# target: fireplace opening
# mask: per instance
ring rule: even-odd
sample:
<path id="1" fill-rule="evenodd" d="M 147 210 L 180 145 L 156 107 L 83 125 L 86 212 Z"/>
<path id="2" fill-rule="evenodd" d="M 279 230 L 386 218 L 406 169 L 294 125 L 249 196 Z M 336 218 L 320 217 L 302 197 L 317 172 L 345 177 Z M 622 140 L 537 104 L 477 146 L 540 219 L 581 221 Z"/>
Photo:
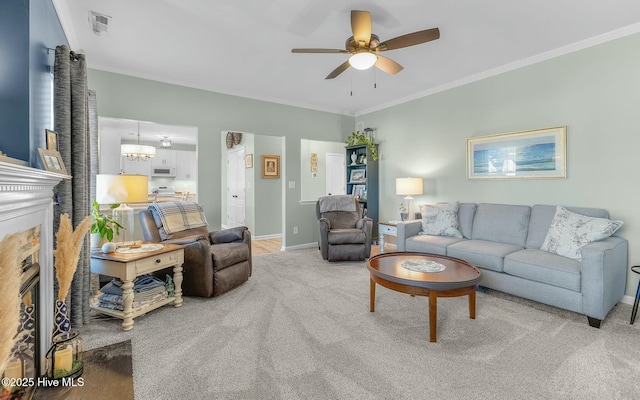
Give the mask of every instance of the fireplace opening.
<path id="1" fill-rule="evenodd" d="M 20 292 L 21 303 L 20 308 L 20 323 L 18 334 L 19 339 L 14 348 L 10 359 L 5 370 L 5 377 L 14 378 L 13 382 L 36 382 L 40 374 L 40 351 L 38 343 L 40 326 L 38 314 L 40 271 L 40 266 L 37 262 L 33 262 L 29 256 L 22 264 L 22 278 Z M 35 385 L 28 384 L 20 386 L 5 386 L 2 395 L 2 399 L 31 399 L 35 391 Z"/>

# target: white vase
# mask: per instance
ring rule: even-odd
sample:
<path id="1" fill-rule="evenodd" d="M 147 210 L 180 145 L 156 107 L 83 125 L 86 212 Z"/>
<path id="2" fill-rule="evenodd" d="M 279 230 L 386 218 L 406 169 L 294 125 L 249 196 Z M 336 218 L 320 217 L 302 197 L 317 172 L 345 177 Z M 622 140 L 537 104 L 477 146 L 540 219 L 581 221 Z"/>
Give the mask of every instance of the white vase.
<path id="1" fill-rule="evenodd" d="M 357 156 L 355 150 L 351 155 L 351 165 L 355 165 L 356 164 Z"/>
<path id="2" fill-rule="evenodd" d="M 106 243 L 106 238 L 101 238 L 99 233 L 92 233 L 90 236 L 90 244 L 91 252 L 100 251 L 104 243 Z"/>

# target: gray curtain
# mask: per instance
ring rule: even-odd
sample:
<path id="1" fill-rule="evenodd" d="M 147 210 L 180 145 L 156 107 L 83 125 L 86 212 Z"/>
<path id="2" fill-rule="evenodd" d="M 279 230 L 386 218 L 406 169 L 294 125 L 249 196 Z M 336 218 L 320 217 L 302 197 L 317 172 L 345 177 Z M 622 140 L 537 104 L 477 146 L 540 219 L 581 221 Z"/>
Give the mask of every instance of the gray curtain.
<path id="1" fill-rule="evenodd" d="M 72 179 L 65 179 L 56 188 L 56 204 L 54 216 L 54 233 L 58 229 L 60 214 L 65 213 L 70 215 L 74 227 L 91 212 L 91 192 L 95 186 L 93 177 L 97 171 L 97 147 L 97 116 L 95 110 L 95 93 L 90 94 L 87 87 L 87 75 L 84 55 L 72 52 L 68 46 L 58 46 L 55 52 L 54 75 L 54 112 L 55 130 L 58 134 L 58 146 L 64 163 Z M 72 327 L 80 327 L 89 321 L 89 301 L 91 293 L 90 282 L 90 264 L 89 235 L 87 235 L 80 257 L 76 273 L 73 280 L 67 304 Z M 93 111 L 89 110 L 92 103 Z"/>

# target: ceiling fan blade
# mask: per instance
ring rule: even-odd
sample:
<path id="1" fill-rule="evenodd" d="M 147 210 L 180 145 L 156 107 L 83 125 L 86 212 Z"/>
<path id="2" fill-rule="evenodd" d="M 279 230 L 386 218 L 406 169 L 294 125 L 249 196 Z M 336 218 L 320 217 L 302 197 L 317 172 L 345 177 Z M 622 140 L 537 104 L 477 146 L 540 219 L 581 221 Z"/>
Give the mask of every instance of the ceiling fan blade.
<path id="1" fill-rule="evenodd" d="M 295 48 L 290 51 L 293 53 L 349 53 L 349 52 L 345 50 L 335 49 L 331 49 L 311 48 Z"/>
<path id="2" fill-rule="evenodd" d="M 392 50 L 411 46 L 419 44 L 438 39 L 440 36 L 439 27 L 416 32 L 394 38 L 381 43 L 378 47 L 378 51 Z"/>
<path id="3" fill-rule="evenodd" d="M 382 56 L 378 54 L 377 59 L 375 66 L 379 69 L 385 72 L 393 75 L 399 73 L 404 67 L 392 60 L 386 57 Z"/>
<path id="4" fill-rule="evenodd" d="M 350 67 L 349 60 L 347 60 L 330 73 L 325 79 L 332 79 L 336 77 L 346 70 Z"/>
<path id="5" fill-rule="evenodd" d="M 351 24 L 353 35 L 354 40 L 356 44 L 360 47 L 368 47 L 371 37 L 371 16 L 369 12 L 365 11 L 351 10 Z"/>

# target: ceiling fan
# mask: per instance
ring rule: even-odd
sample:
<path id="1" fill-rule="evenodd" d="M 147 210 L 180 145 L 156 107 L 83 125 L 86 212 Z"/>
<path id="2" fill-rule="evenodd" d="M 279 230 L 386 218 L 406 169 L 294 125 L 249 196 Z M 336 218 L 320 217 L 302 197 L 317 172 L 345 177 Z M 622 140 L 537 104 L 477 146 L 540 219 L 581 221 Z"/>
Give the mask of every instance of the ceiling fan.
<path id="1" fill-rule="evenodd" d="M 408 47 L 438 39 L 440 35 L 439 29 L 435 28 L 414 32 L 381 42 L 378 36 L 371 32 L 371 14 L 367 11 L 351 10 L 351 26 L 353 35 L 346 40 L 345 50 L 335 49 L 309 48 L 293 48 L 291 53 L 348 53 L 353 55 L 329 74 L 325 79 L 333 79 L 352 66 L 357 69 L 367 69 L 374 65 L 379 69 L 390 74 L 395 74 L 401 71 L 404 67 L 387 57 L 382 56 L 380 52 Z"/>

